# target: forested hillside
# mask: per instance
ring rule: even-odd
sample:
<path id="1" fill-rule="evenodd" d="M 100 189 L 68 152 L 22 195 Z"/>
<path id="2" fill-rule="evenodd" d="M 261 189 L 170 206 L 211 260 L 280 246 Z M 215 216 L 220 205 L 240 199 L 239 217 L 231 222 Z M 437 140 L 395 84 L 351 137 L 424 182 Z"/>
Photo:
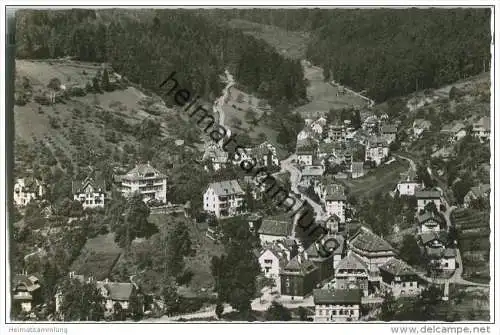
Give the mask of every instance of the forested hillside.
<path id="1" fill-rule="evenodd" d="M 490 9 L 419 9 L 294 9 L 284 10 L 258 9 L 222 11 L 217 12 L 221 17 L 243 19 L 266 24 L 274 25 L 290 30 L 300 30 L 310 32 L 311 38 L 307 47 L 307 57 L 312 63 L 325 69 L 325 77 L 360 90 L 367 90 L 367 95 L 379 102 L 391 97 L 403 95 L 421 89 L 438 87 L 489 69 L 490 63 Z"/>
<path id="2" fill-rule="evenodd" d="M 221 86 L 219 77 L 227 67 L 234 74 L 240 85 L 268 100 L 273 106 L 283 102 L 293 106 L 305 101 L 306 93 L 300 62 L 285 59 L 263 41 L 248 36 L 237 30 L 221 27 L 193 11 L 185 10 L 147 10 L 130 15 L 118 10 L 95 10 L 73 9 L 66 11 L 21 11 L 17 13 L 17 58 L 53 58 L 71 56 L 83 61 L 110 62 L 115 70 L 125 75 L 129 80 L 136 82 L 149 89 L 157 90 L 159 84 L 173 71 L 177 72 L 177 78 L 184 87 L 205 98 L 212 99 L 220 94 Z"/>

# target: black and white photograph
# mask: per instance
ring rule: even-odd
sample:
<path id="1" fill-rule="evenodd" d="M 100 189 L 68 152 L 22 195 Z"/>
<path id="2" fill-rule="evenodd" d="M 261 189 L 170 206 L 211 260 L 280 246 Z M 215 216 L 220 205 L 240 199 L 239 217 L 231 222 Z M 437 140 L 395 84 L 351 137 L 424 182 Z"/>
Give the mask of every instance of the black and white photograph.
<path id="1" fill-rule="evenodd" d="M 494 134 L 494 4 L 422 7 L 416 3 L 397 6 L 275 6 L 148 6 L 137 3 L 132 6 L 5 6 L 5 180 L 5 267 L 4 318 L 10 332 L 41 332 L 27 329 L 27 324 L 58 328 L 71 324 L 101 324 L 98 333 L 114 333 L 115 324 L 230 323 L 306 323 L 326 325 L 383 324 L 385 333 L 447 333 L 439 328 L 453 326 L 454 334 L 494 334 L 495 311 Z M 468 329 L 452 324 L 473 323 Z"/>

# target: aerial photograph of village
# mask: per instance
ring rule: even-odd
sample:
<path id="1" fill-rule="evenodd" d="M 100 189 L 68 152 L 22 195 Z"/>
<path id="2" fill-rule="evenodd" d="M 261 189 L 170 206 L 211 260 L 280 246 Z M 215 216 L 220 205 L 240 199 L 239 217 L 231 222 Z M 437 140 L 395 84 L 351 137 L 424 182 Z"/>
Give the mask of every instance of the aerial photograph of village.
<path id="1" fill-rule="evenodd" d="M 490 236 L 491 133 L 492 8 L 73 8 L 17 9 L 15 13 L 15 76 L 13 80 L 13 134 L 10 187 L 7 191 L 7 319 L 19 322 L 276 322 L 347 323 L 425 321 L 491 321 L 493 283 L 490 262 L 493 240 Z"/>

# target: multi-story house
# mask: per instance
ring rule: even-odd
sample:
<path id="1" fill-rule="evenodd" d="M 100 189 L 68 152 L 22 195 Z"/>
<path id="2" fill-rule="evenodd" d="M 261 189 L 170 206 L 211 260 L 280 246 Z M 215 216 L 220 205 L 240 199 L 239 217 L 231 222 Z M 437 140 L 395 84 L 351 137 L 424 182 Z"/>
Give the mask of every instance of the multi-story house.
<path id="1" fill-rule="evenodd" d="M 427 204 L 433 202 L 436 206 L 437 210 L 438 208 L 439 210 L 442 203 L 442 199 L 441 198 L 442 196 L 440 191 L 436 189 L 433 189 L 429 190 L 417 190 L 415 191 L 415 195 L 417 199 L 417 211 L 419 212 L 424 209 Z"/>
<path id="2" fill-rule="evenodd" d="M 342 125 L 329 125 L 327 130 L 326 135 L 325 141 L 328 140 L 328 142 L 340 142 L 344 140 L 346 135 L 346 130 L 344 126 Z"/>
<path id="3" fill-rule="evenodd" d="M 382 125 L 380 130 L 381 136 L 388 144 L 390 144 L 396 140 L 397 130 L 397 126 L 389 124 L 386 124 Z"/>
<path id="4" fill-rule="evenodd" d="M 280 270 L 281 290 L 281 296 L 288 297 L 299 300 L 312 293 L 313 290 L 319 282 L 319 271 L 316 265 L 312 261 L 308 260 L 306 254 L 302 253 L 297 255 L 291 259 L 285 267 Z"/>
<path id="5" fill-rule="evenodd" d="M 423 287 L 422 282 L 414 269 L 405 262 L 396 258 L 392 258 L 384 264 L 380 266 L 380 271 L 382 287 L 391 291 L 396 298 L 402 296 L 415 296 L 419 294 Z"/>
<path id="6" fill-rule="evenodd" d="M 416 172 L 410 167 L 408 171 L 405 173 L 401 173 L 400 176 L 400 180 L 397 185 L 395 191 L 396 191 L 401 195 L 407 196 L 411 196 L 415 195 L 415 191 L 423 185 L 417 181 L 416 178 Z"/>
<path id="7" fill-rule="evenodd" d="M 166 176 L 153 167 L 152 167 L 149 162 L 146 164 L 140 164 L 124 175 L 118 177 L 118 179 L 121 183 L 121 193 L 126 197 L 127 197 L 137 192 L 143 196 L 143 200 L 146 201 L 153 199 L 164 203 L 166 202 L 167 182 Z"/>
<path id="8" fill-rule="evenodd" d="M 292 257 L 295 257 L 296 253 L 293 249 L 289 247 L 280 241 L 277 242 L 265 244 L 262 249 L 257 253 L 258 261 L 260 265 L 261 271 L 265 277 L 269 278 L 274 280 L 278 292 L 282 291 L 280 290 L 281 282 L 279 277 L 280 269 L 285 267 Z"/>
<path id="9" fill-rule="evenodd" d="M 429 211 L 423 210 L 425 211 L 417 214 L 417 221 L 420 232 L 424 233 L 433 231 L 438 232 L 443 228 L 445 224 L 442 218 L 434 213 L 433 211 Z"/>
<path id="10" fill-rule="evenodd" d="M 301 147 L 297 148 L 296 152 L 297 158 L 297 163 L 300 165 L 305 166 L 309 166 L 313 165 L 313 162 L 316 158 L 316 151 L 314 147 L 310 146 L 305 146 L 307 147 Z"/>
<path id="11" fill-rule="evenodd" d="M 355 321 L 359 320 L 360 316 L 361 297 L 363 297 L 359 289 L 337 289 L 333 290 L 323 289 L 315 289 L 313 293 L 315 308 L 314 322 L 338 322 Z"/>
<path id="12" fill-rule="evenodd" d="M 315 185 L 317 181 L 318 182 L 319 182 L 324 172 L 324 168 L 321 166 L 313 165 L 309 165 L 304 167 L 301 173 L 301 177 L 300 182 L 301 185 L 307 187 L 311 185 Z"/>
<path id="13" fill-rule="evenodd" d="M 235 216 L 244 213 L 244 199 L 245 193 L 236 180 L 229 180 L 227 181 L 215 182 L 210 184 L 204 194 L 203 198 L 204 210 L 208 212 L 214 213 L 217 218 L 222 218 Z"/>
<path id="14" fill-rule="evenodd" d="M 250 152 L 250 156 L 256 160 L 257 166 L 264 166 L 269 168 L 274 167 L 280 167 L 280 162 L 277 153 L 277 148 L 270 143 L 266 141 L 254 148 Z"/>
<path id="15" fill-rule="evenodd" d="M 328 215 L 336 215 L 340 219 L 340 223 L 345 223 L 345 210 L 347 197 L 345 196 L 343 187 L 340 185 L 328 185 L 326 188 L 325 193 L 323 197 L 323 201 L 326 211 Z"/>
<path id="16" fill-rule="evenodd" d="M 319 242 L 315 242 L 310 245 L 303 253 L 307 254 L 308 259 L 314 263 L 318 269 L 318 275 L 319 283 L 331 278 L 334 276 L 333 261 L 333 253 L 326 249 L 325 245 Z"/>
<path id="17" fill-rule="evenodd" d="M 362 226 L 350 239 L 348 242 L 349 250 L 354 253 L 362 259 L 368 267 L 371 276 L 374 280 L 379 281 L 374 277 L 378 277 L 378 267 L 383 264 L 396 255 L 394 248 L 389 243 L 366 227 Z"/>
<path id="18" fill-rule="evenodd" d="M 473 128 L 472 131 L 473 135 L 477 137 L 483 142 L 490 139 L 491 127 L 491 121 L 490 117 L 482 117 L 479 121 L 473 124 Z"/>
<path id="19" fill-rule="evenodd" d="M 13 195 L 14 204 L 18 207 L 23 207 L 27 205 L 30 201 L 42 198 L 45 192 L 43 184 L 39 181 L 37 179 L 29 177 L 30 178 L 18 178 L 14 186 L 14 197 Z"/>
<path id="20" fill-rule="evenodd" d="M 24 274 L 13 276 L 12 295 L 12 304 L 17 304 L 23 312 L 30 312 L 35 305 L 42 302 L 42 297 L 41 286 L 38 278 L 32 275 L 28 276 Z"/>
<path id="21" fill-rule="evenodd" d="M 387 143 L 384 139 L 376 137 L 372 137 L 368 142 L 365 147 L 365 161 L 370 161 L 374 162 L 377 167 L 388 157 L 389 153 L 389 147 Z"/>
<path id="22" fill-rule="evenodd" d="M 343 290 L 346 289 L 360 289 L 364 296 L 368 296 L 369 290 L 369 269 L 363 260 L 357 255 L 355 253 L 349 252 L 346 257 L 340 260 L 335 268 L 335 289 Z"/>
<path id="23" fill-rule="evenodd" d="M 104 208 L 106 200 L 106 188 L 105 181 L 99 177 L 95 178 L 89 176 L 82 181 L 72 181 L 72 192 L 74 200 L 80 201 L 84 209 Z"/>

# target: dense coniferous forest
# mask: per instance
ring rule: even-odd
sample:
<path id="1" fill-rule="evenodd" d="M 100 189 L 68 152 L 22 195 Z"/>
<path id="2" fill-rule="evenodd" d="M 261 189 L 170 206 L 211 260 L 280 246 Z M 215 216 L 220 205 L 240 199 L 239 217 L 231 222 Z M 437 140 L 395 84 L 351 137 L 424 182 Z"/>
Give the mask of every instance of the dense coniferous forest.
<path id="1" fill-rule="evenodd" d="M 312 37 L 307 47 L 307 59 L 316 65 L 324 68 L 326 77 L 359 90 L 367 90 L 367 95 L 379 102 L 391 97 L 403 95 L 421 89 L 438 87 L 489 69 L 491 56 L 490 51 L 491 34 L 490 29 L 490 9 L 336 9 L 332 10 L 318 9 L 290 9 L 286 10 L 258 9 L 222 11 L 216 12 L 225 19 L 235 18 L 244 19 L 259 23 L 273 25 L 289 30 L 309 31 Z"/>
<path id="2" fill-rule="evenodd" d="M 227 67 L 241 86 L 252 92 L 258 92 L 261 97 L 268 99 L 272 106 L 284 103 L 295 105 L 305 102 L 306 96 L 306 85 L 299 62 L 286 59 L 279 55 L 273 48 L 262 41 L 246 35 L 239 31 L 224 28 L 193 11 L 185 10 L 148 10 L 142 11 L 73 9 L 61 11 L 20 11 L 17 15 L 17 58 L 54 58 L 70 56 L 83 61 L 110 62 L 115 70 L 148 89 L 157 90 L 159 84 L 173 71 L 177 72 L 176 78 L 182 86 L 203 97 L 211 99 L 219 95 L 222 85 L 219 78 Z"/>

